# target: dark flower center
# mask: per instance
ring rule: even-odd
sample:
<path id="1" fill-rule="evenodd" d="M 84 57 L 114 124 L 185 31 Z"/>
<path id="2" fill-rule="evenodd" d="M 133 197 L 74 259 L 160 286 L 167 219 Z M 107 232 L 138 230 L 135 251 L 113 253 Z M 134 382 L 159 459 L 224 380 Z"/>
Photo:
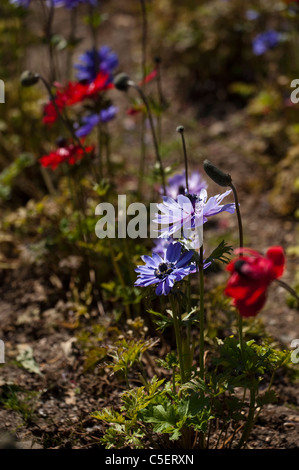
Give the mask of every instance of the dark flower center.
<path id="1" fill-rule="evenodd" d="M 243 260 L 237 260 L 234 264 L 234 268 L 236 272 L 240 275 L 244 275 L 243 271 L 242 273 L 242 268 L 243 266 L 246 262 Z"/>
<path id="2" fill-rule="evenodd" d="M 173 270 L 173 263 L 165 262 L 161 262 L 158 267 L 155 271 L 155 275 L 160 279 L 170 274 Z"/>
<path id="3" fill-rule="evenodd" d="M 193 208 L 195 208 L 195 204 L 201 200 L 198 195 L 194 194 L 192 194 L 188 193 L 184 195 L 191 201 Z"/>

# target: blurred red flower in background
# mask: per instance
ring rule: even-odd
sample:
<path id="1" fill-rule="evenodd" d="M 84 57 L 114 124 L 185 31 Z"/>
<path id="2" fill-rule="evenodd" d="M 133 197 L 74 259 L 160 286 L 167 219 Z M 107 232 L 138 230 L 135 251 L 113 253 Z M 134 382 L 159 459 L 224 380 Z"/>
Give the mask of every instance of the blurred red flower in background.
<path id="1" fill-rule="evenodd" d="M 58 148 L 57 150 L 50 152 L 51 153 L 40 158 L 40 162 L 43 167 L 49 167 L 54 170 L 62 163 L 66 162 L 70 165 L 74 165 L 77 161 L 81 160 L 84 155 L 93 151 L 94 147 L 90 146 L 86 147 L 81 146 L 78 144 L 68 144 L 70 145 L 65 145 Z"/>
<path id="2" fill-rule="evenodd" d="M 65 88 L 59 83 L 55 83 L 57 90 L 54 100 L 51 100 L 45 105 L 44 110 L 43 123 L 52 125 L 57 120 L 58 116 L 57 112 L 62 112 L 65 107 L 71 106 L 81 102 L 86 99 L 91 99 L 96 97 L 98 93 L 102 92 L 114 87 L 114 85 L 109 82 L 109 74 L 100 71 L 99 73 L 93 82 L 89 83 L 73 82 L 69 82 Z"/>
<path id="3" fill-rule="evenodd" d="M 262 255 L 256 251 L 246 248 L 235 251 L 241 255 L 228 264 L 227 269 L 231 274 L 225 290 L 225 294 L 233 298 L 233 303 L 237 308 L 241 316 L 246 317 L 256 316 L 265 304 L 267 294 L 267 290 L 272 281 L 278 278 L 283 274 L 285 262 L 285 256 L 282 247 L 278 246 L 273 246 L 268 249 L 265 256 Z M 243 255 L 248 253 L 248 256 Z"/>

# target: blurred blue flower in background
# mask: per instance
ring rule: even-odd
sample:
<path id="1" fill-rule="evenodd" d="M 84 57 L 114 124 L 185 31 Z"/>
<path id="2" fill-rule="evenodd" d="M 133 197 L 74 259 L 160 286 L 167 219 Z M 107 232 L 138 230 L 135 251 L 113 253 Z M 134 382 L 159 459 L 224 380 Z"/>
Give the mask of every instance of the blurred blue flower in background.
<path id="1" fill-rule="evenodd" d="M 107 122 L 113 119 L 115 116 L 117 112 L 117 108 L 114 106 L 110 106 L 107 108 L 102 110 L 98 113 L 90 114 L 92 115 L 84 116 L 82 119 L 82 126 L 77 129 L 76 134 L 77 137 L 84 137 L 88 135 L 99 122 Z"/>
<path id="2" fill-rule="evenodd" d="M 107 73 L 110 77 L 109 81 L 112 81 L 112 75 L 115 69 L 118 65 L 118 58 L 116 53 L 112 52 L 108 46 L 102 46 L 99 50 L 93 49 L 87 51 L 79 57 L 81 64 L 75 64 L 74 67 L 78 71 L 76 77 L 80 81 L 86 81 L 89 83 L 93 82 L 97 76 L 99 72 Z"/>
<path id="3" fill-rule="evenodd" d="M 253 40 L 253 51 L 255 55 L 261 55 L 278 45 L 280 41 L 280 35 L 277 31 L 273 30 L 269 30 L 264 32 L 257 35 Z"/>

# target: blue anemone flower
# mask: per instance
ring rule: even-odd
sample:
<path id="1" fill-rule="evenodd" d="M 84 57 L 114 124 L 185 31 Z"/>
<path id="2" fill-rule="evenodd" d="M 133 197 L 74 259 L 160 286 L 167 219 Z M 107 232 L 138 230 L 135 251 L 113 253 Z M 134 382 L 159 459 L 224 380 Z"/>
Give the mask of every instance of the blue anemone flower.
<path id="1" fill-rule="evenodd" d="M 112 80 L 112 75 L 114 71 L 118 65 L 118 58 L 116 53 L 112 52 L 108 46 L 102 46 L 99 50 L 93 49 L 87 51 L 79 57 L 81 64 L 75 64 L 74 67 L 78 71 L 76 77 L 80 81 L 86 81 L 90 83 L 94 81 L 100 71 L 107 74 L 111 76 L 110 81 Z"/>
<path id="2" fill-rule="evenodd" d="M 164 195 L 162 204 L 157 204 L 157 208 L 162 212 L 157 214 L 153 222 L 162 225 L 160 237 L 162 238 L 166 238 L 178 233 L 183 229 L 185 234 L 203 225 L 208 219 L 208 217 L 212 216 L 224 211 L 234 213 L 235 209 L 235 204 L 231 203 L 223 205 L 220 204 L 224 198 L 230 194 L 232 190 L 226 190 L 223 194 L 219 194 L 208 199 L 206 189 L 202 189 L 199 195 L 179 195 L 176 200 Z"/>
<path id="3" fill-rule="evenodd" d="M 62 6 L 71 9 L 76 7 L 80 4 L 88 4 L 93 6 L 97 6 L 98 2 L 98 0 L 47 0 L 47 4 L 50 6 L 58 7 Z M 9 0 L 11 4 L 17 5 L 18 6 L 22 6 L 26 8 L 30 6 L 31 0 Z"/>
<path id="4" fill-rule="evenodd" d="M 110 106 L 107 108 L 102 110 L 97 114 L 93 114 L 86 116 L 85 115 L 82 119 L 82 126 L 78 128 L 75 133 L 77 137 L 81 138 L 87 136 L 99 122 L 103 122 L 105 123 L 113 119 L 115 116 L 117 112 L 117 108 L 114 106 Z"/>
<path id="5" fill-rule="evenodd" d="M 88 4 L 93 6 L 97 6 L 98 2 L 97 0 L 49 0 L 55 5 L 53 6 L 58 7 L 62 6 L 66 8 L 71 9 L 76 7 L 80 4 Z"/>
<path id="6" fill-rule="evenodd" d="M 139 276 L 135 283 L 136 286 L 141 286 L 145 287 L 157 284 L 156 291 L 155 291 L 157 295 L 167 295 L 171 290 L 176 282 L 181 280 L 188 275 L 194 270 L 194 266 L 190 262 L 194 253 L 192 250 L 181 254 L 182 246 L 179 242 L 174 243 L 170 243 L 163 257 L 154 252 L 151 257 L 145 255 L 141 257 L 145 264 L 137 267 L 135 271 L 139 274 Z"/>
<path id="7" fill-rule="evenodd" d="M 253 53 L 256 55 L 261 55 L 278 45 L 278 44 L 280 40 L 280 35 L 277 31 L 273 30 L 269 30 L 264 32 L 257 35 L 253 40 L 252 46 L 253 48 Z"/>
<path id="8" fill-rule="evenodd" d="M 18 6 L 22 6 L 26 8 L 30 6 L 29 5 L 31 1 L 32 0 L 10 0 L 10 3 Z"/>
<path id="9" fill-rule="evenodd" d="M 179 194 L 185 195 L 187 191 L 186 188 L 186 181 L 185 172 L 175 175 L 168 179 L 168 185 L 166 189 L 166 194 L 171 197 L 175 199 Z M 189 175 L 188 180 L 189 193 L 194 194 L 199 194 L 202 189 L 207 189 L 207 184 L 205 180 L 199 172 L 194 171 Z M 161 188 L 161 195 L 163 191 Z"/>

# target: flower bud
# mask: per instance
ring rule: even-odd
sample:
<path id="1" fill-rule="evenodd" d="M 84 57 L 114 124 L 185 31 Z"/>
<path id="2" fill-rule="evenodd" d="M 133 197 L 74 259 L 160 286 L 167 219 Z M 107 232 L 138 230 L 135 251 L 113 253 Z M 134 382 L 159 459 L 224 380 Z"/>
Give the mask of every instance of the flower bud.
<path id="1" fill-rule="evenodd" d="M 177 127 L 176 130 L 178 133 L 183 133 L 184 131 L 184 126 L 181 125 Z"/>
<path id="2" fill-rule="evenodd" d="M 114 82 L 115 88 L 121 91 L 127 91 L 130 85 L 129 84 L 130 79 L 128 75 L 124 73 L 120 73 L 114 78 Z"/>
<path id="3" fill-rule="evenodd" d="M 65 137 L 61 136 L 59 136 L 56 140 L 55 142 L 57 146 L 57 147 L 62 148 L 60 147 L 64 147 L 66 146 L 68 141 L 67 140 Z"/>
<path id="4" fill-rule="evenodd" d="M 208 160 L 204 160 L 203 164 L 204 168 L 205 171 L 210 178 L 216 183 L 221 186 L 226 187 L 231 185 L 232 181 L 231 175 L 227 173 L 225 173 L 221 170 L 215 166 Z"/>
<path id="5" fill-rule="evenodd" d="M 21 85 L 25 87 L 29 87 L 34 85 L 38 82 L 40 78 L 39 75 L 30 71 L 24 71 L 20 77 Z"/>

